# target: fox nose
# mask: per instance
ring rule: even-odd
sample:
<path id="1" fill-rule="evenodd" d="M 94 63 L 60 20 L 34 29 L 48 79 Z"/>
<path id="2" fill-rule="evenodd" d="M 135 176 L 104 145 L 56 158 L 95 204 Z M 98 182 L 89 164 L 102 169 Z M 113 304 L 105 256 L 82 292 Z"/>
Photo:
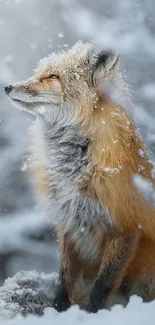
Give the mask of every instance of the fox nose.
<path id="1" fill-rule="evenodd" d="M 13 86 L 11 85 L 9 85 L 5 87 L 5 92 L 7 95 L 13 90 Z"/>

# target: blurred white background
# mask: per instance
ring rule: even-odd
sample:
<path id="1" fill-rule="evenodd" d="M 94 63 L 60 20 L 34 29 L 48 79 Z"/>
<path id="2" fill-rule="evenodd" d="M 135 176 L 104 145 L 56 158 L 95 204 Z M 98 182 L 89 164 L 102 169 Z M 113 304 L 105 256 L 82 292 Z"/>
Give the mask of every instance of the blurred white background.
<path id="1" fill-rule="evenodd" d="M 31 76 L 40 58 L 46 56 L 53 51 L 59 51 L 71 46 L 79 39 L 86 41 L 92 39 L 97 42 L 105 48 L 113 48 L 121 54 L 122 71 L 126 82 L 130 85 L 130 90 L 133 97 L 134 106 L 130 110 L 150 151 L 150 158 L 154 160 L 155 134 L 155 22 L 154 18 L 155 12 L 155 2 L 146 0 L 45 0 L 0 0 L 0 283 L 20 270 L 30 270 L 35 269 L 46 272 L 57 270 L 59 261 L 58 254 L 55 243 L 55 236 L 42 212 L 36 206 L 33 190 L 29 183 L 26 168 L 22 168 L 24 160 L 24 153 L 28 140 L 28 128 L 32 120 L 32 117 L 15 109 L 6 97 L 4 91 L 4 86 Z"/>

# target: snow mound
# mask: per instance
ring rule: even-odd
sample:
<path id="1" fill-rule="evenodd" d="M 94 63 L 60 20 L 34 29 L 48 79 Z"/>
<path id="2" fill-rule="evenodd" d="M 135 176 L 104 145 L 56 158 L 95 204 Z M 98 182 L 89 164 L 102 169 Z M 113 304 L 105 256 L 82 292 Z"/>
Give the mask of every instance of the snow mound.
<path id="1" fill-rule="evenodd" d="M 43 273 L 39 274 L 38 272 L 34 271 L 23 271 L 17 273 L 13 278 L 9 278 L 5 280 L 4 284 L 0 289 L 0 317 L 6 318 L 10 318 L 14 316 L 19 313 L 23 315 L 29 314 L 29 313 L 41 315 L 47 307 L 51 307 L 54 294 L 58 279 L 57 273 L 54 273 L 47 275 Z"/>
<path id="2" fill-rule="evenodd" d="M 67 325 L 77 325 L 81 323 L 85 325 L 95 325 L 147 325 L 155 325 L 155 301 L 148 303 L 143 303 L 141 298 L 136 296 L 132 296 L 128 305 L 124 308 L 123 306 L 119 305 L 114 306 L 111 310 L 102 310 L 95 314 L 89 314 L 81 310 L 76 306 L 72 306 L 68 311 L 59 313 L 51 307 L 54 294 L 58 281 L 58 276 L 56 272 L 48 275 L 34 271 L 23 271 L 18 273 L 12 278 L 7 279 L 4 284 L 0 289 L 0 324 L 5 325 L 58 325 L 62 324 Z"/>
<path id="3" fill-rule="evenodd" d="M 77 325 L 81 324 L 86 325 L 121 325 L 155 325 L 155 301 L 148 303 L 143 303 L 141 299 L 137 297 L 133 296 L 130 301 L 126 309 L 119 305 L 113 307 L 111 311 L 105 310 L 100 311 L 96 314 L 89 314 L 81 310 L 76 306 L 71 307 L 68 311 L 60 313 L 56 312 L 53 308 L 47 308 L 43 316 L 41 317 L 36 316 L 32 315 L 25 317 L 18 315 L 14 318 L 10 320 L 5 320 L 0 324 L 7 325 L 62 325 L 60 324 L 67 325 Z"/>

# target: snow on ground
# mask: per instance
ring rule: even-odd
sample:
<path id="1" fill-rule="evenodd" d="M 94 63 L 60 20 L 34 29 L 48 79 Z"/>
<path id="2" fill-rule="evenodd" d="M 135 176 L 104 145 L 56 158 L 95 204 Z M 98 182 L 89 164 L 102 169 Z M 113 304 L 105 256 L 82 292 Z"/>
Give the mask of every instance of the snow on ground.
<path id="1" fill-rule="evenodd" d="M 43 314 L 44 309 L 51 306 L 58 278 L 57 273 L 53 273 L 46 275 L 43 273 L 39 273 L 35 271 L 21 271 L 16 274 L 13 278 L 9 278 L 5 280 L 4 284 L 0 289 L 0 318 L 7 317 L 5 318 L 10 318 L 14 316 L 19 313 L 23 315 L 26 315 L 30 313 L 39 315 Z"/>
<path id="2" fill-rule="evenodd" d="M 126 308 L 119 305 L 114 306 L 111 311 L 105 310 L 100 311 L 96 314 L 89 314 L 81 310 L 76 306 L 71 307 L 68 311 L 59 314 L 55 309 L 51 308 L 52 301 L 54 294 L 58 278 L 56 272 L 48 275 L 34 271 L 27 272 L 23 271 L 18 273 L 12 278 L 7 279 L 4 284 L 0 289 L 0 324 L 5 325 L 58 325 L 62 324 L 67 325 L 78 324 L 82 323 L 86 325 L 94 325 L 95 321 L 99 325 L 119 325 L 155 325 L 155 301 L 148 303 L 143 303 L 141 298 L 134 296 L 132 296 L 128 305 Z M 38 315 L 31 315 L 36 312 Z M 40 317 L 39 315 L 44 313 L 44 315 Z"/>
<path id="3" fill-rule="evenodd" d="M 59 314 L 52 308 L 46 310 L 44 316 L 40 318 L 36 316 L 29 316 L 25 318 L 18 316 L 10 321 L 3 321 L 3 325 L 62 325 L 60 324 L 69 325 L 75 325 L 79 324 L 88 325 L 94 325 L 95 323 L 98 325 L 147 325 L 154 325 L 155 323 L 154 310 L 155 306 L 155 302 L 147 304 L 142 303 L 140 298 L 132 297 L 131 301 L 126 308 L 124 308 L 118 305 L 118 306 L 113 307 L 112 311 L 108 311 L 106 310 L 100 311 L 96 314 L 88 314 L 84 311 L 80 311 L 77 306 L 71 308 L 67 311 Z"/>

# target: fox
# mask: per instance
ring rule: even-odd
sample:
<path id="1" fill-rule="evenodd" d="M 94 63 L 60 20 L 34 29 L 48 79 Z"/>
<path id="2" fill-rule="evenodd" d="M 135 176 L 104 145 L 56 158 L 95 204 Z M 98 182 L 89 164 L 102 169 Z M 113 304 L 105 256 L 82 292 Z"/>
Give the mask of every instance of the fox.
<path id="1" fill-rule="evenodd" d="M 59 312 L 63 311 L 76 304 L 81 308 L 94 313 L 100 309 L 109 307 L 114 296 L 122 296 L 124 300 L 128 302 L 133 291 L 139 294 L 144 300 L 149 301 L 155 298 L 154 284 L 155 268 L 155 211 L 146 198 L 134 182 L 134 176 L 139 175 L 154 185 L 152 165 L 149 160 L 146 148 L 140 136 L 135 123 L 127 110 L 114 95 L 114 90 L 120 85 L 120 97 L 125 98 L 127 93 L 127 88 L 120 72 L 120 64 L 119 55 L 113 51 L 101 49 L 97 44 L 77 42 L 74 46 L 67 50 L 59 53 L 53 53 L 40 60 L 37 68 L 31 78 L 5 87 L 5 92 L 11 101 L 13 105 L 36 116 L 30 131 L 30 146 L 28 150 L 30 177 L 36 188 L 38 201 L 44 200 L 44 207 L 50 222 L 57 234 L 60 252 L 60 260 L 59 281 L 52 306 Z M 108 89 L 113 89 L 112 94 Z"/>

